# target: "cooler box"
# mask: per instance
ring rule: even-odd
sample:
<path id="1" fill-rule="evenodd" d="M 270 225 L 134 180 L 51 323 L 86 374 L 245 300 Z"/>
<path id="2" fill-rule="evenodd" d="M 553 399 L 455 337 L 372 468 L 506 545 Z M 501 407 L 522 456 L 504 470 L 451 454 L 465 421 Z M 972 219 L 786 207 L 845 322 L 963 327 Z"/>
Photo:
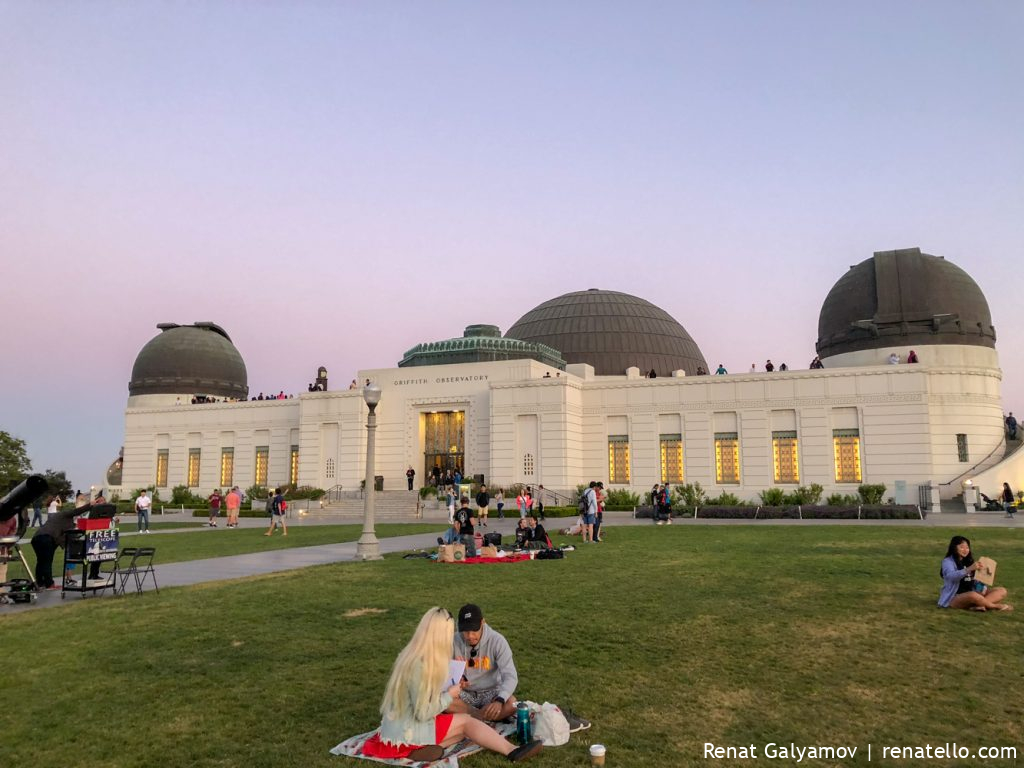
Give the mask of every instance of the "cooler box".
<path id="1" fill-rule="evenodd" d="M 112 522 L 110 518 L 102 518 L 94 519 L 78 518 L 76 521 L 76 526 L 79 531 L 100 530 L 107 530 L 110 526 Z"/>

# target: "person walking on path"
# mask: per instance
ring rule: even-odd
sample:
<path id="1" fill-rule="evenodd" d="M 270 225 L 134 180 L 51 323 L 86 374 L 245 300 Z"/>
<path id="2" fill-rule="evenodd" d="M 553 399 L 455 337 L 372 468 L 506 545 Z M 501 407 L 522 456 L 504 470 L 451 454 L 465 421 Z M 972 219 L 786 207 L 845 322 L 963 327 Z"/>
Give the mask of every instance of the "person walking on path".
<path id="1" fill-rule="evenodd" d="M 453 523 L 455 511 L 455 496 L 451 487 L 448 487 L 446 491 L 446 505 L 448 512 L 448 522 L 450 526 Z"/>
<path id="2" fill-rule="evenodd" d="M 1014 495 L 1008 483 L 1004 482 L 1001 494 L 1001 498 L 1004 510 L 1007 514 L 1007 517 L 1011 519 L 1015 519 Z"/>
<path id="3" fill-rule="evenodd" d="M 241 501 L 241 497 L 236 485 L 230 490 L 225 499 L 225 503 L 228 517 L 227 524 L 227 528 L 237 528 Z"/>
<path id="4" fill-rule="evenodd" d="M 1018 423 L 1011 411 L 1005 419 L 1005 423 L 1009 434 L 1009 439 L 1013 440 L 1017 440 L 1017 433 Z"/>
<path id="5" fill-rule="evenodd" d="M 280 488 L 275 488 L 273 497 L 269 500 L 268 505 L 270 509 L 271 516 L 270 527 L 264 536 L 271 536 L 278 525 L 281 527 L 283 536 L 288 536 L 285 519 L 287 510 L 287 505 L 282 495 Z"/>
<path id="6" fill-rule="evenodd" d="M 216 521 L 220 514 L 220 510 L 222 503 L 222 499 L 219 488 L 215 490 L 208 499 L 210 507 L 210 516 L 208 524 L 211 527 L 217 527 L 217 523 Z"/>
<path id="7" fill-rule="evenodd" d="M 486 485 L 481 485 L 475 500 L 478 508 L 478 518 L 482 527 L 487 527 L 487 520 L 489 511 L 490 497 L 487 491 Z"/>
<path id="8" fill-rule="evenodd" d="M 499 519 L 504 519 L 503 509 L 504 505 L 504 501 L 503 492 L 499 489 L 495 496 L 495 501 L 498 513 Z"/>
<path id="9" fill-rule="evenodd" d="M 526 515 L 526 491 L 524 487 L 519 492 L 516 499 L 516 503 L 519 511 L 519 515 L 520 519 L 525 519 Z"/>
<path id="10" fill-rule="evenodd" d="M 135 510 L 137 514 L 137 518 L 138 532 L 149 534 L 149 520 L 152 501 L 144 488 L 140 493 L 135 502 Z"/>
<path id="11" fill-rule="evenodd" d="M 41 501 L 37 498 L 33 503 L 33 515 L 31 523 L 31 527 L 37 527 L 42 526 L 43 522 L 42 515 L 42 506 Z"/>

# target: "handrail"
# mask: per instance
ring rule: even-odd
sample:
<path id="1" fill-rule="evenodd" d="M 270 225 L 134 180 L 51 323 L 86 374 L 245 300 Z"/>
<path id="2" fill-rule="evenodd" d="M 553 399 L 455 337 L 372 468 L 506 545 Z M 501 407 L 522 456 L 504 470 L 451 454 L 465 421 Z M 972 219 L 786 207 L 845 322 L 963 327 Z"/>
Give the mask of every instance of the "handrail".
<path id="1" fill-rule="evenodd" d="M 343 487 L 340 483 L 332 487 L 325 492 L 325 498 L 328 504 L 340 500 Z"/>
<path id="2" fill-rule="evenodd" d="M 986 457 L 964 472 L 949 482 L 939 484 L 939 487 L 949 486 L 959 481 L 968 475 L 974 473 L 977 468 L 985 463 L 1001 449 L 1002 449 L 1005 454 L 1006 439 L 1005 434 L 1003 439 Z"/>

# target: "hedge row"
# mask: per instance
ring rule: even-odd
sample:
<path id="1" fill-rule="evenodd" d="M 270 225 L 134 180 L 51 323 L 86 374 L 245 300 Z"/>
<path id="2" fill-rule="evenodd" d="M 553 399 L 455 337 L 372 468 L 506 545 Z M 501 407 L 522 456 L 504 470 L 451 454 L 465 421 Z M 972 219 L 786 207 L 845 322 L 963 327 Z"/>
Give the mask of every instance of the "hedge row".
<path id="1" fill-rule="evenodd" d="M 708 519 L 747 519 L 752 520 L 769 519 L 817 519 L 821 520 L 834 519 L 891 520 L 919 519 L 922 513 L 914 505 L 865 505 L 853 506 L 753 507 L 749 506 L 731 507 L 702 507 L 697 510 L 697 517 Z M 692 511 L 688 510 L 686 516 L 692 516 Z"/>

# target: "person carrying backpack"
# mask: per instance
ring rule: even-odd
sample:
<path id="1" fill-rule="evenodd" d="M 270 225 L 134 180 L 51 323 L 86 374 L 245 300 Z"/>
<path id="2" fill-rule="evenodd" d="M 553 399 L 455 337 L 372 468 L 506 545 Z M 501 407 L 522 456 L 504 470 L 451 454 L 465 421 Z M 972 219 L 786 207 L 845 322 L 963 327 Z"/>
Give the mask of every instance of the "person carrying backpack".
<path id="1" fill-rule="evenodd" d="M 276 488 L 273 495 L 268 503 L 271 515 L 270 527 L 264 536 L 271 536 L 278 525 L 281 527 L 283 536 L 288 536 L 285 519 L 287 510 L 287 504 L 283 497 L 280 488 Z"/>

